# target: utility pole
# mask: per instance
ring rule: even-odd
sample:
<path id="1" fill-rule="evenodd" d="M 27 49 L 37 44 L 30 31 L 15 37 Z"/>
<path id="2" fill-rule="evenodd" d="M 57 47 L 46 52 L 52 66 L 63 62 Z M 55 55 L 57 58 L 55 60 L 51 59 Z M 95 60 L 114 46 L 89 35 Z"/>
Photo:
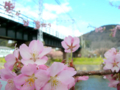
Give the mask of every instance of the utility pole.
<path id="1" fill-rule="evenodd" d="M 40 26 L 43 21 L 42 17 L 43 7 L 43 0 L 39 0 L 38 5 L 39 11 L 38 15 L 39 15 Z M 42 31 L 43 27 L 41 25 L 39 29 L 38 40 L 43 41 L 43 32 Z"/>

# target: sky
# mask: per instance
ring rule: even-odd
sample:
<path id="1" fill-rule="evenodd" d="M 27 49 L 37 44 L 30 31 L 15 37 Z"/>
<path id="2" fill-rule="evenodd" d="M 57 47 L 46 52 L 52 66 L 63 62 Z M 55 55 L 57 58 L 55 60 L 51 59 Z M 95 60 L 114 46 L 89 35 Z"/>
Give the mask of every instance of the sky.
<path id="1" fill-rule="evenodd" d="M 115 24 L 120 24 L 120 19 L 119 21 L 120 13 L 120 9 L 118 9 L 118 7 L 120 4 L 120 0 L 41 0 L 43 1 L 40 8 L 41 10 L 41 15 L 39 15 L 39 8 L 38 4 L 39 0 L 14 0 L 15 2 L 15 10 L 19 10 L 25 15 L 34 19 L 35 20 L 43 20 L 40 22 L 51 23 L 51 28 L 42 28 L 43 30 L 44 31 L 52 34 L 53 32 L 55 35 L 57 30 L 62 35 L 66 36 L 70 35 L 75 36 L 79 36 L 94 30 L 96 28 L 91 27 L 87 27 L 90 25 L 95 27 L 99 27 L 104 25 Z M 0 4 L 3 4 L 3 1 L 7 1 L 5 0 L 0 0 Z M 112 7 L 109 2 L 110 2 L 114 5 Z M 59 4 L 56 2 L 60 2 Z"/>

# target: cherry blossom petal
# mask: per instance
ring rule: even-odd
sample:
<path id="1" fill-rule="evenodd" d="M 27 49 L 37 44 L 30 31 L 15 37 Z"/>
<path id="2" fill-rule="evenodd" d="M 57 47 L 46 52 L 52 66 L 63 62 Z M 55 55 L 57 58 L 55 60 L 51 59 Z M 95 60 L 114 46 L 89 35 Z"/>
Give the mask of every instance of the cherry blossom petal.
<path id="1" fill-rule="evenodd" d="M 67 37 L 63 40 L 67 43 L 66 44 L 70 46 L 71 44 L 71 38 L 69 37 Z"/>
<path id="2" fill-rule="evenodd" d="M 115 71 L 118 72 L 119 71 L 119 67 L 114 67 L 111 69 L 113 73 Z"/>
<path id="3" fill-rule="evenodd" d="M 79 79 L 77 80 L 88 80 L 90 78 L 87 76 L 81 76 L 77 78 Z"/>
<path id="4" fill-rule="evenodd" d="M 28 77 L 23 74 L 18 75 L 20 76 L 15 77 L 14 81 L 17 88 L 20 89 L 21 88 L 21 84 L 22 85 L 27 81 L 24 81 L 28 79 Z"/>
<path id="5" fill-rule="evenodd" d="M 120 81 L 113 80 L 107 85 L 110 87 L 116 87 L 119 82 Z"/>
<path id="6" fill-rule="evenodd" d="M 117 62 L 120 62 L 120 54 L 117 54 L 116 57 L 115 57 Z"/>
<path id="7" fill-rule="evenodd" d="M 105 66 L 106 69 L 110 69 L 114 66 L 110 63 L 106 63 Z"/>
<path id="8" fill-rule="evenodd" d="M 73 52 L 75 52 L 80 46 L 78 43 L 73 49 L 72 53 Z"/>
<path id="9" fill-rule="evenodd" d="M 17 59 L 19 56 L 19 49 L 15 50 L 14 50 L 13 54 Z"/>
<path id="10" fill-rule="evenodd" d="M 36 63 L 32 60 L 26 60 L 22 59 L 21 62 L 26 65 L 30 64 L 34 64 Z"/>
<path id="11" fill-rule="evenodd" d="M 15 63 L 15 56 L 12 54 L 8 54 L 5 58 L 5 60 L 9 62 L 14 61 Z"/>
<path id="12" fill-rule="evenodd" d="M 74 39 L 73 46 L 74 46 L 80 43 L 80 41 L 78 37 L 74 37 Z"/>
<path id="13" fill-rule="evenodd" d="M 42 89 L 43 90 L 51 90 L 51 83 L 47 83 Z"/>
<path id="14" fill-rule="evenodd" d="M 39 65 L 39 67 L 38 65 L 39 69 L 43 70 L 47 70 L 49 68 L 45 65 Z"/>
<path id="15" fill-rule="evenodd" d="M 120 69 L 120 62 L 117 64 Z"/>
<path id="16" fill-rule="evenodd" d="M 14 83 L 10 83 L 8 81 L 5 87 L 5 90 L 17 90 L 17 89 Z"/>
<path id="17" fill-rule="evenodd" d="M 57 75 L 57 79 L 62 82 L 64 83 L 65 81 L 65 83 L 68 82 L 69 84 L 68 79 L 70 78 L 76 74 L 76 71 L 73 71 L 65 70 L 61 72 Z"/>
<path id="18" fill-rule="evenodd" d="M 35 75 L 35 77 L 37 77 L 36 81 L 35 79 L 35 84 L 36 90 L 40 90 L 48 81 L 50 79 L 47 72 L 45 70 L 42 70 L 38 71 Z"/>
<path id="19" fill-rule="evenodd" d="M 29 47 L 32 53 L 33 52 L 34 54 L 34 52 L 37 53 L 41 52 L 43 49 L 43 43 L 38 40 L 34 40 L 30 42 Z"/>
<path id="20" fill-rule="evenodd" d="M 13 65 L 14 65 L 16 61 L 14 55 L 12 54 L 10 54 L 6 56 L 5 59 L 7 61 L 4 65 L 5 67 L 10 69 L 11 71 L 13 69 Z"/>
<path id="21" fill-rule="evenodd" d="M 41 53 L 40 53 L 38 57 L 40 58 L 44 56 L 50 52 L 51 52 L 52 48 L 50 47 L 46 48 L 45 47 Z"/>
<path id="22" fill-rule="evenodd" d="M 49 73 L 50 71 L 50 76 L 55 76 L 56 75 L 60 72 L 65 68 L 65 65 L 63 63 L 55 62 L 48 68 Z"/>
<path id="23" fill-rule="evenodd" d="M 29 64 L 24 66 L 23 66 L 21 70 L 21 73 L 27 75 L 31 75 L 36 72 L 37 68 L 35 64 Z"/>
<path id="24" fill-rule="evenodd" d="M 37 59 L 35 63 L 35 64 L 40 65 L 42 65 L 46 63 L 48 61 L 45 59 Z"/>
<path id="25" fill-rule="evenodd" d="M 70 78 L 67 83 L 69 82 L 68 87 L 68 89 L 72 88 L 75 84 L 75 79 L 74 78 Z"/>
<path id="26" fill-rule="evenodd" d="M 35 90 L 35 88 L 34 84 L 30 85 L 29 83 L 25 83 L 21 88 L 20 90 Z"/>
<path id="27" fill-rule="evenodd" d="M 68 89 L 67 85 L 60 83 L 59 83 L 55 89 L 56 90 L 68 90 Z"/>
<path id="28" fill-rule="evenodd" d="M 104 55 L 107 59 L 108 58 L 114 55 L 115 55 L 116 51 L 116 49 L 115 48 L 111 48 L 111 49 L 107 51 Z"/>
<path id="29" fill-rule="evenodd" d="M 23 43 L 20 47 L 20 53 L 23 59 L 28 59 L 32 58 L 32 54 L 31 56 L 30 51 L 28 47 L 24 44 Z"/>
<path id="30" fill-rule="evenodd" d="M 2 80 L 6 80 L 5 81 L 9 79 L 13 79 L 16 75 L 15 73 L 6 68 L 7 69 L 1 69 L 0 71 Z"/>
<path id="31" fill-rule="evenodd" d="M 64 48 L 67 49 L 68 47 L 66 43 L 64 42 L 66 41 L 62 41 L 61 43 Z"/>

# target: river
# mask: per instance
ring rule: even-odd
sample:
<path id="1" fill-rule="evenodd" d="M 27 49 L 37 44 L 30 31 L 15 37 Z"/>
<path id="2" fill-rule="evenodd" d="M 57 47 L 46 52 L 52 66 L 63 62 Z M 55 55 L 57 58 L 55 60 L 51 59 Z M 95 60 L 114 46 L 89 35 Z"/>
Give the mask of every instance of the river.
<path id="1" fill-rule="evenodd" d="M 118 90 L 116 88 L 112 88 L 108 87 L 108 85 L 109 81 L 105 79 L 101 76 L 90 76 L 88 80 L 87 81 L 83 81 L 79 82 L 74 86 L 76 86 L 75 90 Z"/>

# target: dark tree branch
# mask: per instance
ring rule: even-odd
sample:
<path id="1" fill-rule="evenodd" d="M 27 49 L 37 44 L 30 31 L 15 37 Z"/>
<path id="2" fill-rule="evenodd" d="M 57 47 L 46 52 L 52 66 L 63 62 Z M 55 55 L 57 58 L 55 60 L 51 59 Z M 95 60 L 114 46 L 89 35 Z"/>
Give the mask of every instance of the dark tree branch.
<path id="1" fill-rule="evenodd" d="M 110 70 L 100 70 L 98 71 L 77 71 L 77 74 L 74 76 L 83 76 L 90 75 L 88 76 L 93 75 L 106 75 L 113 74 L 120 73 L 120 71 L 118 72 L 113 72 Z"/>

